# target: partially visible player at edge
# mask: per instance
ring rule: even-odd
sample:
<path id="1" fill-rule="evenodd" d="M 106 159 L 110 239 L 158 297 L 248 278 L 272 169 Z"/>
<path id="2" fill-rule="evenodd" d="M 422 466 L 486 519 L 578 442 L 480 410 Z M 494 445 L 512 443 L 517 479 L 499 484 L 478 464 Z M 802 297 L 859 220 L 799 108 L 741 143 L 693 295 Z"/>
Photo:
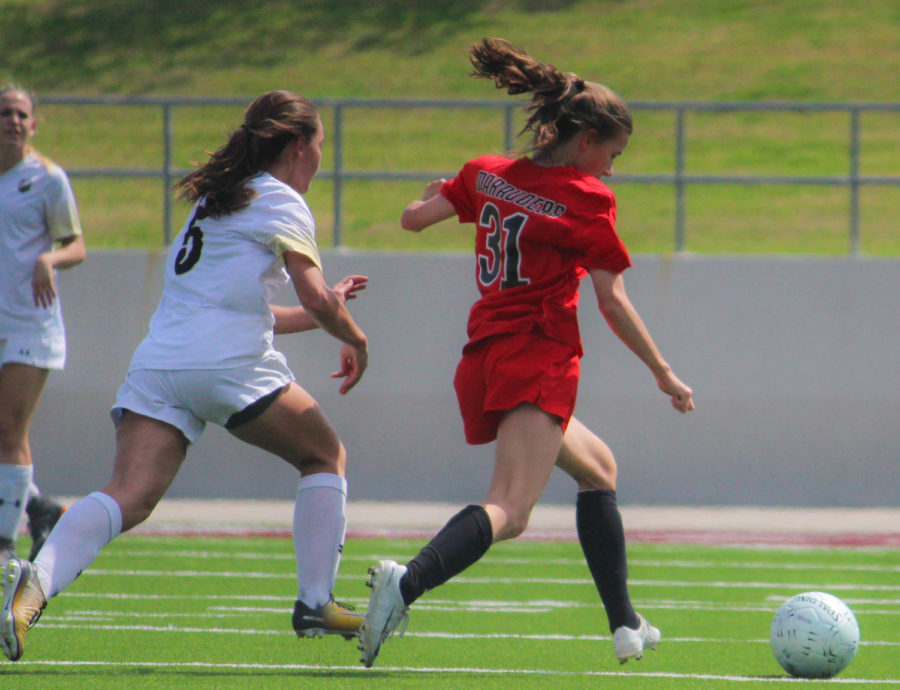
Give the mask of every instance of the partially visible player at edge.
<path id="1" fill-rule="evenodd" d="M 33 480 L 34 472 L 29 436 L 31 424 L 50 371 L 64 369 L 66 354 L 66 337 L 56 279 L 57 270 L 74 267 L 85 259 L 86 251 L 74 196 L 66 172 L 32 148 L 31 142 L 37 130 L 35 98 L 27 89 L 13 85 L 0 85 L 0 569 L 15 555 L 15 541 L 19 526 L 27 512 L 32 544 L 30 559 L 34 557 L 64 508 L 39 492 Z"/>
<path id="2" fill-rule="evenodd" d="M 260 95 L 246 110 L 243 122 L 207 162 L 178 182 L 184 198 L 197 202 L 168 255 L 162 300 L 150 322 L 149 333 L 137 349 L 112 411 L 117 441 L 112 478 L 106 486 L 75 503 L 62 516 L 33 563 L 13 558 L 4 571 L 0 645 L 12 661 L 23 655 L 25 633 L 38 618 L 46 602 L 69 586 L 112 538 L 146 520 L 173 481 L 191 443 L 197 441 L 207 421 L 222 425 L 239 439 L 281 457 L 300 472 L 293 519 L 293 536 L 297 563 L 298 593 L 291 624 L 299 637 L 339 634 L 349 639 L 357 635 L 363 617 L 332 598 L 346 528 L 346 450 L 312 396 L 296 383 L 283 355 L 273 348 L 274 335 L 321 327 L 340 342 L 339 392 L 345 394 L 359 381 L 367 366 L 367 338 L 348 312 L 344 302 L 366 287 L 366 276 L 349 275 L 332 288 L 324 281 L 311 213 L 303 197 L 320 165 L 324 131 L 315 105 L 295 92 L 275 91 Z M 300 303 L 296 307 L 272 306 L 268 303 L 290 278 Z"/>
<path id="3" fill-rule="evenodd" d="M 470 310 L 467 341 L 454 381 L 468 443 L 479 444 L 496 440 L 493 477 L 484 503 L 463 508 L 406 566 L 384 559 L 370 569 L 372 593 L 360 637 L 363 664 L 371 667 L 383 642 L 408 620 L 407 609 L 415 600 L 476 562 L 493 543 L 521 535 L 555 464 L 577 482 L 576 522 L 579 539 L 607 614 L 616 657 L 623 663 L 660 643 L 660 632 L 633 609 L 628 593 L 625 538 L 616 498 L 617 467 L 609 447 L 573 416 L 582 350 L 576 311 L 580 279 L 589 274 L 602 313 L 611 329 L 648 367 L 676 410 L 683 413 L 693 409 L 692 390 L 677 378 L 663 358 L 625 292 L 622 274 L 631 261 L 615 231 L 614 194 L 598 179 L 612 174 L 613 160 L 626 149 L 633 123 L 624 102 L 608 88 L 559 71 L 500 39 L 486 39 L 471 48 L 474 76 L 490 78 L 510 94 L 532 93 L 525 130 L 532 133 L 530 156 L 514 159 L 489 154 L 468 162 L 453 180 L 430 182 L 421 201 L 413 201 L 402 214 L 402 228 L 416 232 L 455 215 L 463 223 L 476 223 L 476 277 L 481 296 Z"/>

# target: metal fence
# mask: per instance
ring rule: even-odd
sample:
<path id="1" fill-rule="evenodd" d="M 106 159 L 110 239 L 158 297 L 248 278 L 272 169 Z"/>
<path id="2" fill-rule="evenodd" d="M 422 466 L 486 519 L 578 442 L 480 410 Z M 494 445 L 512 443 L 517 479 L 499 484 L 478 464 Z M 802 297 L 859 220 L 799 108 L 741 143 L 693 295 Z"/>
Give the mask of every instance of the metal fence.
<path id="1" fill-rule="evenodd" d="M 686 235 L 686 188 L 691 185 L 806 185 L 847 187 L 849 207 L 848 252 L 855 254 L 860 250 L 860 189 L 865 186 L 900 186 L 900 175 L 865 176 L 860 174 L 861 132 L 861 114 L 868 112 L 900 112 L 900 103 L 710 102 L 638 102 L 628 103 L 632 111 L 662 111 L 674 113 L 674 171 L 669 174 L 616 174 L 617 182 L 672 185 L 675 194 L 674 251 L 684 251 Z M 848 115 L 847 175 L 814 175 L 813 176 L 690 174 L 686 172 L 687 149 L 686 114 L 694 112 L 780 112 L 840 112 Z M 406 181 L 431 180 L 438 174 L 433 171 L 357 171 L 345 169 L 343 164 L 344 114 L 349 109 L 495 109 L 502 114 L 501 128 L 504 150 L 512 150 L 514 141 L 514 114 L 522 105 L 515 101 L 426 99 L 316 99 L 316 105 L 322 110 L 329 108 L 333 111 L 333 169 L 320 171 L 319 177 L 333 182 L 333 243 L 337 247 L 343 246 L 342 225 L 343 190 L 344 181 L 373 179 Z M 160 168 L 95 167 L 66 169 L 71 177 L 159 178 L 162 182 L 163 240 L 167 245 L 172 239 L 172 201 L 170 191 L 172 184 L 187 171 L 173 168 L 173 109 L 177 107 L 220 106 L 246 106 L 250 98 L 83 97 L 62 96 L 44 96 L 41 103 L 92 106 L 102 105 L 156 107 L 161 109 L 163 160 Z"/>

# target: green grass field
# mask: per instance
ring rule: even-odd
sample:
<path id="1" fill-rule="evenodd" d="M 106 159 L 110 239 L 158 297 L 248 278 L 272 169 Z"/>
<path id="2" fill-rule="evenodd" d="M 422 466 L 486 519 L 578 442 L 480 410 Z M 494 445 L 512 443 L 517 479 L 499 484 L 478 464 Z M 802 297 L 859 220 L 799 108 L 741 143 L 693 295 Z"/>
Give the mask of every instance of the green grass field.
<path id="1" fill-rule="evenodd" d="M 511 0 L 507 3 L 477 0 L 304 0 L 162 2 L 74 0 L 0 0 L 0 45 L 4 46 L 0 80 L 17 79 L 45 95 L 251 96 L 272 88 L 291 88 L 314 98 L 505 98 L 484 81 L 468 78 L 467 47 L 482 36 L 502 35 L 557 66 L 609 84 L 628 101 L 900 101 L 896 67 L 900 10 L 893 0 Z M 690 187 L 687 197 L 686 250 L 698 253 L 842 255 L 850 251 L 848 190 L 840 187 L 752 187 L 717 185 Z M 687 172 L 692 174 L 848 175 L 849 122 L 846 114 L 741 113 L 688 115 Z M 344 169 L 453 172 L 474 155 L 503 149 L 501 117 L 473 111 L 416 111 L 402 110 L 347 111 Z M 162 160 L 159 109 L 141 107 L 45 106 L 36 146 L 66 167 L 160 167 Z M 346 185 L 342 244 L 358 250 L 469 251 L 471 234 L 452 223 L 418 238 L 398 230 L 399 211 L 421 192 L 422 184 L 359 181 Z M 158 248 L 162 242 L 162 192 L 159 180 L 80 179 L 74 180 L 89 247 Z M 674 192 L 669 185 L 619 184 L 612 180 L 619 202 L 619 231 L 633 253 L 670 253 L 674 247 Z M 900 187 L 870 186 L 860 192 L 860 250 L 870 256 L 900 256 Z M 635 111 L 636 129 L 629 149 L 616 165 L 618 173 L 674 173 L 673 114 Z M 240 108 L 179 108 L 175 114 L 175 164 L 180 170 L 201 159 L 239 122 Z M 900 112 L 864 114 L 860 174 L 870 176 L 897 175 Z M 334 212 L 330 182 L 319 180 L 308 197 L 321 228 L 321 246 L 330 246 Z M 179 228 L 186 211 L 177 209 L 173 225 Z M 331 112 L 323 112 L 326 128 L 332 127 Z M 323 170 L 333 163 L 327 150 Z"/>
<path id="2" fill-rule="evenodd" d="M 289 626 L 295 590 L 295 566 L 290 539 L 127 536 L 115 540 L 66 593 L 51 601 L 40 622 L 27 636 L 25 657 L 17 663 L 0 663 L 0 685 L 5 688 L 214 688 L 258 686 L 269 688 L 330 687 L 443 688 L 655 688 L 679 690 L 784 687 L 796 683 L 781 670 L 769 649 L 768 630 L 775 611 L 784 600 L 801 591 L 822 590 L 836 594 L 855 610 L 863 640 L 855 661 L 836 680 L 805 683 L 804 688 L 834 684 L 854 688 L 900 685 L 900 584 L 900 551 L 880 548 L 766 548 L 630 543 L 630 589 L 637 608 L 664 632 L 661 646 L 622 667 L 615 660 L 601 605 L 576 543 L 519 541 L 497 545 L 477 565 L 414 604 L 407 635 L 387 641 L 373 669 L 362 668 L 354 643 L 334 638 L 297 641 Z M 350 539 L 346 544 L 336 596 L 365 610 L 369 590 L 364 585 L 367 567 L 380 558 L 409 559 L 422 543 L 404 540 Z"/>

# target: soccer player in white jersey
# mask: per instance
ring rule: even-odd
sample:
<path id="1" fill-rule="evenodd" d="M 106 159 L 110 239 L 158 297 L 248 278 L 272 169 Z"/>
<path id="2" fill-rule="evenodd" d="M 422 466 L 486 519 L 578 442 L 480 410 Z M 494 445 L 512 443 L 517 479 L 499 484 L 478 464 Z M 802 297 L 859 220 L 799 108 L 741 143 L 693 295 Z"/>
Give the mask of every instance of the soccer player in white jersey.
<path id="1" fill-rule="evenodd" d="M 62 370 L 65 362 L 66 346 L 64 326 L 56 284 L 56 271 L 78 265 L 86 256 L 75 200 L 65 171 L 32 149 L 31 141 L 36 131 L 34 99 L 28 91 L 16 86 L 0 86 L 0 568 L 15 555 L 15 538 L 26 511 L 33 543 L 30 558 L 35 556 L 63 508 L 38 492 L 33 480 L 33 465 L 29 440 L 30 426 L 50 370 Z"/>
<path id="2" fill-rule="evenodd" d="M 242 124 L 209 160 L 177 183 L 184 198 L 197 202 L 168 255 L 163 296 L 112 408 L 117 443 L 112 478 L 104 487 L 72 505 L 59 520 L 34 562 L 13 559 L 4 571 L 0 646 L 12 661 L 22 656 L 25 632 L 35 623 L 47 600 L 64 590 L 110 540 L 146 519 L 171 484 L 188 450 L 208 421 L 222 425 L 239 439 L 274 453 L 301 472 L 292 525 L 298 572 L 298 594 L 291 623 L 299 637 L 339 634 L 348 638 L 356 636 L 363 618 L 331 596 L 345 535 L 346 449 L 310 394 L 297 384 L 282 355 L 273 348 L 273 334 L 297 332 L 320 327 L 340 341 L 340 393 L 347 393 L 360 379 L 367 366 L 367 340 L 344 304 L 366 285 L 366 276 L 348 276 L 331 289 L 323 278 L 312 215 L 303 197 L 319 167 L 324 132 L 314 104 L 293 92 L 277 91 L 261 95 L 248 107 Z M 301 304 L 292 307 L 272 306 L 268 302 L 289 277 Z"/>

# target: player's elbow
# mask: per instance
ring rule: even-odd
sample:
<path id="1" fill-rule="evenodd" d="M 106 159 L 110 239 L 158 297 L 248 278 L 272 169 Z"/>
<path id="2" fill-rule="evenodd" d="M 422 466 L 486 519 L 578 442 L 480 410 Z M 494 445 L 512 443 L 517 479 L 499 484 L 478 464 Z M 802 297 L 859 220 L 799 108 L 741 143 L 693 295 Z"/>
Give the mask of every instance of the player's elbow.
<path id="1" fill-rule="evenodd" d="M 87 254 L 83 236 L 79 235 L 74 235 L 62 241 L 61 245 L 66 253 L 57 267 L 63 269 L 70 268 L 78 265 L 84 261 Z"/>
<path id="2" fill-rule="evenodd" d="M 624 303 L 613 291 L 608 293 L 598 294 L 597 299 L 599 309 L 601 313 L 607 320 L 614 319 L 619 315 L 624 312 Z"/>
<path id="3" fill-rule="evenodd" d="M 317 321 L 327 320 L 332 314 L 336 312 L 339 300 L 335 294 L 329 290 L 325 289 L 312 290 L 304 291 L 302 295 L 299 295 L 301 304 L 307 313 L 311 314 Z"/>
<path id="4" fill-rule="evenodd" d="M 401 228 L 408 231 L 417 232 L 421 231 L 425 226 L 418 217 L 414 209 L 408 208 L 402 212 L 400 222 Z"/>

